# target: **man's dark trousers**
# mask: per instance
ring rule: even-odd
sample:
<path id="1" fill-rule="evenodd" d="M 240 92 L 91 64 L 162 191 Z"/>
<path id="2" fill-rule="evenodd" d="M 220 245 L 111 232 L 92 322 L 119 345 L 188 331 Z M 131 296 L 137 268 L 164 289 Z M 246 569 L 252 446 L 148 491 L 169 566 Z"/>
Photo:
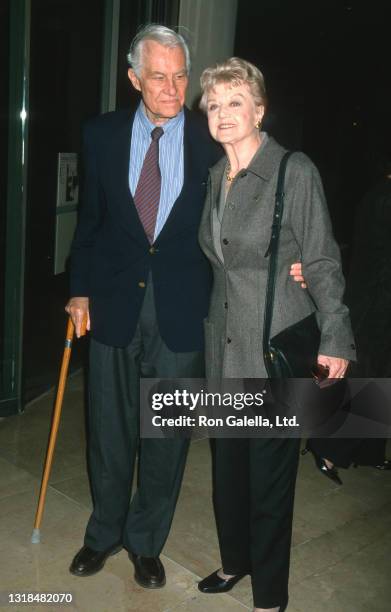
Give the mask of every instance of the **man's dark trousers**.
<path id="1" fill-rule="evenodd" d="M 140 221 L 129 185 L 130 154 L 134 113 L 127 110 L 108 113 L 88 121 L 83 130 L 83 193 L 78 224 L 72 246 L 70 286 L 72 297 L 88 296 L 91 321 L 89 469 L 91 475 L 94 511 L 87 527 L 85 544 L 98 552 L 121 542 L 141 556 L 157 556 L 168 534 L 182 476 L 188 444 L 179 440 L 142 441 L 139 489 L 129 509 L 133 471 L 138 444 L 138 392 L 140 375 L 166 378 L 203 376 L 203 320 L 207 316 L 212 278 L 210 266 L 198 243 L 198 230 L 207 188 L 208 170 L 221 157 L 221 149 L 212 141 L 204 120 L 185 108 L 183 188 L 152 247 Z M 150 283 L 144 284 L 148 278 L 153 280 L 156 315 Z"/>
<path id="2" fill-rule="evenodd" d="M 160 554 L 169 532 L 182 480 L 189 443 L 187 439 L 143 439 L 139 442 L 139 377 L 167 378 L 200 377 L 204 376 L 204 360 L 202 352 L 175 353 L 169 350 L 161 338 L 157 324 L 152 283 L 149 279 L 135 336 L 127 348 L 116 348 L 91 340 L 90 354 L 89 441 L 89 461 L 94 507 L 85 535 L 85 545 L 96 550 L 104 550 L 119 542 L 136 554 L 147 557 L 155 557 Z M 136 455 L 140 444 L 138 479 L 138 488 L 129 506 Z"/>

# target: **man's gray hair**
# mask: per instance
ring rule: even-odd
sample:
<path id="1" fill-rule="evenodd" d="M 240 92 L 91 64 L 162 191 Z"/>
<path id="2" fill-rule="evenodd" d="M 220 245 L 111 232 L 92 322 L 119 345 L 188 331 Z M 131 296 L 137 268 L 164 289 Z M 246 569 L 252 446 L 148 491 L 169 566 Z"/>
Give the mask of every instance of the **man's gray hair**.
<path id="1" fill-rule="evenodd" d="M 184 53 L 185 57 L 187 74 L 189 74 L 191 65 L 189 48 L 183 36 L 171 29 L 165 26 L 157 24 L 149 24 L 141 28 L 132 41 L 127 56 L 128 64 L 139 78 L 142 66 L 142 49 L 144 41 L 149 40 L 155 41 L 165 47 L 181 47 Z"/>

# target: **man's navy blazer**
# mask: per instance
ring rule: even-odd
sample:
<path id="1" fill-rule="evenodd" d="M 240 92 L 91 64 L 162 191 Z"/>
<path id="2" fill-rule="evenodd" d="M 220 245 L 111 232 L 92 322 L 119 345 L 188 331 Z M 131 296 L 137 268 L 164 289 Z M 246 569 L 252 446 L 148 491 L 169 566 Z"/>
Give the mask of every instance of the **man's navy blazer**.
<path id="1" fill-rule="evenodd" d="M 99 116 L 85 124 L 83 140 L 83 167 L 84 173 L 81 210 L 71 252 L 71 297 L 90 297 L 91 334 L 96 340 L 109 346 L 124 347 L 130 343 L 135 333 L 148 277 L 152 274 L 159 332 L 169 349 L 175 352 L 203 350 L 203 318 L 207 316 L 212 279 L 210 266 L 198 243 L 198 231 L 205 198 L 209 167 L 213 166 L 222 154 L 222 149 L 211 140 L 205 120 L 185 108 L 184 143 L 184 185 L 164 226 L 151 248 L 139 218 L 129 187 L 129 168 L 130 146 L 134 113 L 127 111 L 117 111 Z"/>

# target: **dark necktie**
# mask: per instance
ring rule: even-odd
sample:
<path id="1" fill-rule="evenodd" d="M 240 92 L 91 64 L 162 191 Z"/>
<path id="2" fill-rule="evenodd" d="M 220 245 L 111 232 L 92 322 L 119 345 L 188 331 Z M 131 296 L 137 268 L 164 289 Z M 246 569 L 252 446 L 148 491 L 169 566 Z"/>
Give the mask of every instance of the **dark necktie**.
<path id="1" fill-rule="evenodd" d="M 154 240 L 154 236 L 157 214 L 159 206 L 161 185 L 161 177 L 159 165 L 159 138 L 163 135 L 164 131 L 161 127 L 157 127 L 152 130 L 151 135 L 152 141 L 145 156 L 139 179 L 134 197 L 136 207 L 139 217 L 149 241 L 152 244 Z"/>

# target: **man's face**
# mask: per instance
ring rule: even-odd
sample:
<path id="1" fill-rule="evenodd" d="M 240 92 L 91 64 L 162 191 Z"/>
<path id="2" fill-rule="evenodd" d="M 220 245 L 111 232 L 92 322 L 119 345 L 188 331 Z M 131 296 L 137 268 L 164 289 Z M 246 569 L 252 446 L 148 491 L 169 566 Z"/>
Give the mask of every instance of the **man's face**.
<path id="1" fill-rule="evenodd" d="M 132 68 L 128 70 L 128 77 L 135 88 L 141 92 L 147 115 L 151 122 L 157 125 L 161 125 L 171 118 L 176 116 L 181 110 L 185 102 L 185 96 L 188 83 L 185 56 L 181 47 L 167 47 L 160 45 L 157 41 L 147 40 L 143 43 L 142 52 L 142 65 L 140 77 L 136 76 Z"/>

